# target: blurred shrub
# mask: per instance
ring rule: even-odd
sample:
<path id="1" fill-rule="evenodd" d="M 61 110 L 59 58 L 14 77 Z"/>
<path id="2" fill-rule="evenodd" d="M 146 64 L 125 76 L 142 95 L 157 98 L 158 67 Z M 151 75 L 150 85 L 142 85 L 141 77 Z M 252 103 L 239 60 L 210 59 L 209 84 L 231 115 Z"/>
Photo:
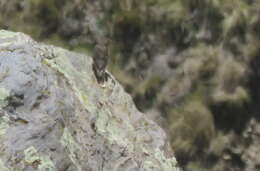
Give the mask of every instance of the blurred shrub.
<path id="1" fill-rule="evenodd" d="M 196 161 L 198 162 L 194 161 L 192 162 L 190 162 L 187 166 L 187 170 L 196 171 L 208 171 L 208 169 L 207 169 L 203 166 L 202 166 L 200 162 Z"/>
<path id="2" fill-rule="evenodd" d="M 202 153 L 207 147 L 209 142 L 214 135 L 215 130 L 212 115 L 210 111 L 205 104 L 203 100 L 203 88 L 202 90 L 198 90 L 184 100 L 184 102 L 176 107 L 169 110 L 167 116 L 170 126 L 169 124 L 171 134 L 172 142 L 173 147 L 177 155 L 187 159 L 193 156 L 193 157 L 197 155 L 197 153 Z"/>
<path id="3" fill-rule="evenodd" d="M 209 151 L 211 153 L 214 155 L 219 157 L 220 156 L 223 154 L 224 150 L 226 147 L 229 141 L 229 137 L 220 132 L 218 132 L 216 136 L 211 140 Z"/>
<path id="4" fill-rule="evenodd" d="M 245 81 L 246 75 L 246 66 L 236 61 L 231 57 L 227 56 L 222 58 L 222 62 L 218 70 L 214 81 L 216 86 L 214 90 L 213 89 L 213 93 L 212 97 L 213 103 L 229 103 L 235 105 L 239 105 L 239 106 L 246 102 L 248 102 L 249 98 L 247 91 L 243 86 Z"/>
<path id="5" fill-rule="evenodd" d="M 194 80 L 209 80 L 214 74 L 218 66 L 219 47 L 208 46 L 204 44 L 198 44 L 200 45 L 191 48 L 186 51 L 185 50 L 186 59 L 187 59 L 184 63 L 182 67 L 184 70 L 185 74 L 189 77 Z"/>

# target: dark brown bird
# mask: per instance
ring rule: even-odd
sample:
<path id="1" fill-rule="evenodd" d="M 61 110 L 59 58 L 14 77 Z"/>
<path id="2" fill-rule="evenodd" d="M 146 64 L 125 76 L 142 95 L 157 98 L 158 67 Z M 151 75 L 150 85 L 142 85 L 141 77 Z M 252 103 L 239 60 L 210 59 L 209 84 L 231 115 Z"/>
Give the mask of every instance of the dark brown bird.
<path id="1" fill-rule="evenodd" d="M 108 41 L 106 40 L 98 42 L 97 42 L 94 48 L 93 61 L 93 70 L 97 80 L 99 84 L 103 84 L 106 80 L 107 82 L 108 74 L 106 72 L 106 67 L 108 63 L 109 52 L 108 51 Z"/>

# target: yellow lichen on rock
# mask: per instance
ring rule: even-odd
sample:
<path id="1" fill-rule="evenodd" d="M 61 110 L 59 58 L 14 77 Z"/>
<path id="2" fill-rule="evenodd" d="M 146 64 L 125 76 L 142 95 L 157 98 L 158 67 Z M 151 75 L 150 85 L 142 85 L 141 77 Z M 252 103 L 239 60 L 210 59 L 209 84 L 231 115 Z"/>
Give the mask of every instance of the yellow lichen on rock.
<path id="1" fill-rule="evenodd" d="M 0 109 L 6 105 L 7 105 L 7 103 L 6 99 L 9 95 L 9 91 L 7 89 L 3 88 L 0 87 Z"/>
<path id="2" fill-rule="evenodd" d="M 24 154 L 25 158 L 24 157 L 25 163 L 25 164 L 30 165 L 37 163 L 37 171 L 44 171 L 48 170 L 52 171 L 56 171 L 55 167 L 51 160 L 49 156 L 39 154 L 35 147 L 32 146 L 24 150 Z"/>
<path id="3" fill-rule="evenodd" d="M 7 97 L 9 97 L 9 93 L 10 94 L 8 90 L 4 88 L 0 88 L 0 110 L 8 104 L 7 100 L 6 102 Z M 7 129 L 9 128 L 9 123 L 8 125 L 9 120 L 10 119 L 5 116 L 1 116 L 3 117 L 0 117 L 0 139 L 1 137 L 1 136 L 5 134 Z"/>
<path id="4" fill-rule="evenodd" d="M 1 159 L 0 160 L 0 170 L 3 171 L 9 171 L 9 169 L 7 169 Z"/>
<path id="5" fill-rule="evenodd" d="M 2 39 L 11 38 L 17 36 L 17 33 L 16 32 L 12 32 L 4 30 L 0 30 L 0 38 Z"/>
<path id="6" fill-rule="evenodd" d="M 6 132 L 6 131 L 9 127 L 9 123 L 7 122 L 9 122 L 9 118 L 8 118 L 4 116 L 5 117 L 0 118 L 0 139 L 2 135 L 3 136 Z"/>
<path id="7" fill-rule="evenodd" d="M 67 148 L 65 149 L 68 150 L 69 154 L 69 156 L 71 160 L 75 165 L 76 167 L 77 165 L 78 171 L 82 171 L 82 169 L 79 164 L 78 164 L 76 155 L 77 153 L 78 152 L 82 150 L 80 147 L 80 145 L 76 142 L 75 141 L 73 137 L 70 133 L 68 129 L 69 128 L 64 128 L 63 134 L 60 141 L 63 146 Z"/>

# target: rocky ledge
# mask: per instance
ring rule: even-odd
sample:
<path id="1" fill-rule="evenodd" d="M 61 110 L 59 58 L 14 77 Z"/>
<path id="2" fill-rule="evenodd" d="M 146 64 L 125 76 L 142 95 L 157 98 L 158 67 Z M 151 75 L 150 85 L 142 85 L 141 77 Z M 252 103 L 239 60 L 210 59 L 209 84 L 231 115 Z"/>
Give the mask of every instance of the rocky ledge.
<path id="1" fill-rule="evenodd" d="M 92 59 L 88 56 L 72 52 L 56 47 L 37 43 L 28 36 L 22 33 L 18 33 L 1 30 L 0 35 L 0 171 L 32 171 L 36 170 L 43 171 L 124 171 L 177 171 L 176 162 L 165 133 L 160 127 L 137 110 L 131 98 L 117 81 L 112 76 L 106 83 L 104 87 L 98 85 L 92 70 Z"/>

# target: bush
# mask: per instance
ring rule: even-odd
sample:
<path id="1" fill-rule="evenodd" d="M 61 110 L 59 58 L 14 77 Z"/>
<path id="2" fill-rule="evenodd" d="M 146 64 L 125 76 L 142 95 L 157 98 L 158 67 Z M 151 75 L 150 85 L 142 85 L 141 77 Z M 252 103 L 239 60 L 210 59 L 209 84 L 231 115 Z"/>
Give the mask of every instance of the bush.
<path id="1" fill-rule="evenodd" d="M 182 156 L 190 157 L 192 156 L 196 156 L 196 153 L 201 152 L 206 149 L 210 141 L 214 135 L 215 130 L 212 115 L 210 111 L 205 104 L 204 101 L 203 89 L 195 91 L 191 96 L 186 97 L 185 102 L 174 108 L 168 112 L 167 117 L 170 124 L 170 129 L 172 140 L 173 149 L 175 149 L 176 154 Z"/>
<path id="2" fill-rule="evenodd" d="M 222 63 L 218 69 L 217 73 L 214 79 L 215 85 L 212 96 L 212 101 L 217 104 L 220 103 L 227 103 L 240 106 L 241 105 L 249 100 L 249 96 L 246 89 L 243 87 L 244 85 L 246 73 L 246 67 L 242 64 L 234 60 L 231 56 L 227 56 L 222 58 L 221 63 Z"/>

